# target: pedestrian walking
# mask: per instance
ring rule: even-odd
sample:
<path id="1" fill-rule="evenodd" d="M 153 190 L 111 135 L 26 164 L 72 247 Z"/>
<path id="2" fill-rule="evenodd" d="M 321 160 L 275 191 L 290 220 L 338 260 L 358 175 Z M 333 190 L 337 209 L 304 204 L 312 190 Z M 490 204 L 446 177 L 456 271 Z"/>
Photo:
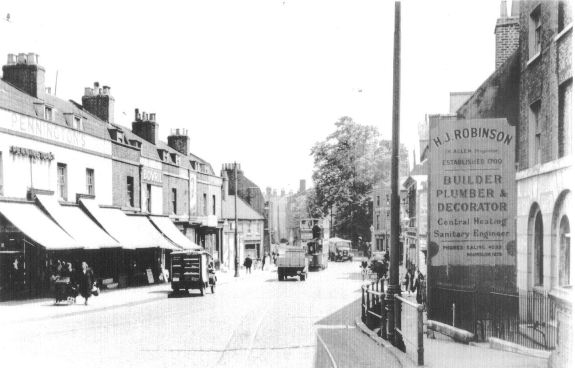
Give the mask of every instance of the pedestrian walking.
<path id="1" fill-rule="evenodd" d="M 251 274 L 252 260 L 248 255 L 245 259 L 243 264 L 246 269 L 246 274 L 249 273 Z"/>
<path id="2" fill-rule="evenodd" d="M 264 253 L 262 260 L 262 269 L 263 271 L 265 266 L 266 260 L 266 253 Z"/>
<path id="3" fill-rule="evenodd" d="M 88 305 L 88 300 L 92 293 L 92 289 L 95 282 L 93 272 L 91 268 L 89 268 L 87 262 L 82 262 L 82 268 L 79 272 L 78 277 L 79 287 L 79 291 L 81 295 L 85 300 L 85 305 Z"/>
<path id="4" fill-rule="evenodd" d="M 424 281 L 425 283 L 424 277 L 418 268 L 417 273 L 417 275 L 415 281 L 414 286 L 416 293 L 416 300 L 418 304 L 422 304 L 423 300 L 423 299 Z"/>

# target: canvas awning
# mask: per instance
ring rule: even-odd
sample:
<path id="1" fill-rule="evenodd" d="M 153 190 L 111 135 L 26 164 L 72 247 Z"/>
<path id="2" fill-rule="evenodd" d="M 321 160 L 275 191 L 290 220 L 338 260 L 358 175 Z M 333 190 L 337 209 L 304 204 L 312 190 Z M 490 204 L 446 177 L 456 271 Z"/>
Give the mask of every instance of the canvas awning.
<path id="1" fill-rule="evenodd" d="M 0 213 L 24 234 L 35 242 L 49 250 L 82 249 L 82 245 L 66 233 L 39 208 L 34 203 L 24 202 L 0 202 Z"/>
<path id="2" fill-rule="evenodd" d="M 175 245 L 169 240 L 160 232 L 153 225 L 146 216 L 136 215 L 134 216 L 127 216 L 132 223 L 136 226 L 139 232 L 143 235 L 156 246 L 164 249 L 177 250 L 182 250 Z"/>
<path id="3" fill-rule="evenodd" d="M 179 230 L 168 217 L 158 216 L 149 216 L 150 221 L 169 239 L 173 242 L 180 247 L 184 249 L 202 249 L 202 247 L 196 244 L 189 239 L 183 234 Z"/>
<path id="4" fill-rule="evenodd" d="M 145 222 L 138 220 L 138 216 L 127 216 L 122 210 L 115 208 L 101 208 L 93 199 L 80 199 L 80 203 L 105 230 L 109 234 L 120 243 L 122 247 L 135 249 L 148 248 L 178 249 L 163 237 L 145 217 L 140 217 L 147 221 Z"/>
<path id="5" fill-rule="evenodd" d="M 77 206 L 62 206 L 54 196 L 42 195 L 36 195 L 36 198 L 41 207 L 51 216 L 54 221 L 79 243 L 88 249 L 110 248 L 122 246 L 93 221 L 82 209 Z"/>

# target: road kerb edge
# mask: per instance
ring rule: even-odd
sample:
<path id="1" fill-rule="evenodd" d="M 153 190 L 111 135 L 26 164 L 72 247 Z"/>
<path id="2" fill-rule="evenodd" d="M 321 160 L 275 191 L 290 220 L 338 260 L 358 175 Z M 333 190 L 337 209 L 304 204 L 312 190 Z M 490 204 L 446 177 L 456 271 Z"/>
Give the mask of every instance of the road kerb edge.
<path id="1" fill-rule="evenodd" d="M 368 328 L 358 317 L 355 321 L 356 325 L 360 330 L 362 332 L 370 337 L 376 344 L 381 346 L 388 350 L 396 359 L 402 367 L 418 367 L 417 364 L 408 357 L 397 350 L 392 344 L 380 337 L 373 331 Z M 420 366 L 421 367 L 425 367 L 428 365 Z"/>

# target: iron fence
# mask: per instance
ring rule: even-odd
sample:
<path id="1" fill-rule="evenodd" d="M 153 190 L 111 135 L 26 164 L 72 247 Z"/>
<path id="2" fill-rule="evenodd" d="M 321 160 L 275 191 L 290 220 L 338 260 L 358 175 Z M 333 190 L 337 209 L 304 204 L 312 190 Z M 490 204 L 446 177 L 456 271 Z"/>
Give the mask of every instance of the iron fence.
<path id="1" fill-rule="evenodd" d="M 547 292 L 534 291 L 509 293 L 492 291 L 488 292 L 440 287 L 434 287 L 430 295 L 430 302 L 429 318 L 472 332 L 478 341 L 485 341 L 491 337 L 495 337 L 530 348 L 545 350 L 552 350 L 556 348 L 557 333 L 556 310 L 554 303 L 549 297 Z"/>
<path id="2" fill-rule="evenodd" d="M 531 291 L 511 294 L 492 292 L 488 293 L 488 306 L 478 320 L 478 339 L 485 340 L 490 337 L 495 337 L 534 349 L 551 350 L 555 349 L 557 341 L 557 328 L 556 309 L 547 292 Z"/>
<path id="3" fill-rule="evenodd" d="M 386 316 L 384 300 L 385 284 L 385 279 L 382 279 L 370 282 L 370 283 L 362 285 L 362 313 L 361 318 L 363 323 L 365 323 L 368 328 L 372 330 L 378 329 L 378 336 L 385 338 Z"/>
<path id="4" fill-rule="evenodd" d="M 415 354 L 417 363 L 419 365 L 424 365 L 424 359 L 423 326 L 423 314 L 424 308 L 422 304 L 414 303 L 395 294 L 394 316 L 395 320 L 395 332 L 401 336 L 401 340 L 405 345 L 405 351 L 410 354 Z"/>

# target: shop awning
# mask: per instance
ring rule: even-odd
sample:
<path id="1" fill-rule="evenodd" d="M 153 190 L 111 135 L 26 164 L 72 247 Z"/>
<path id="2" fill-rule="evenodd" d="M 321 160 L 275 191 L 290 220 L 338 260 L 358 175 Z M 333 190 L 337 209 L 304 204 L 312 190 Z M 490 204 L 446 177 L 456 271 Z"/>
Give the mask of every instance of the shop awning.
<path id="1" fill-rule="evenodd" d="M 133 216 L 127 216 L 134 224 L 141 233 L 143 235 L 150 241 L 154 243 L 156 247 L 173 250 L 182 250 L 175 245 L 169 240 L 160 232 L 153 225 L 146 216 L 135 215 Z"/>
<path id="2" fill-rule="evenodd" d="M 101 208 L 93 199 L 80 199 L 80 203 L 105 230 L 125 248 L 137 249 L 144 248 L 153 248 L 178 249 L 167 241 L 152 225 L 145 217 L 147 224 L 137 220 L 137 217 L 129 216 L 119 209 L 115 208 Z"/>
<path id="3" fill-rule="evenodd" d="M 169 239 L 173 242 L 180 247 L 184 249 L 202 249 L 202 247 L 196 244 L 189 239 L 183 234 L 179 230 L 168 217 L 156 216 L 149 216 L 149 218 L 158 229 Z"/>
<path id="4" fill-rule="evenodd" d="M 55 196 L 41 195 L 36 195 L 37 201 L 52 218 L 63 229 L 78 242 L 86 248 L 91 249 L 120 247 L 121 245 L 93 221 L 88 216 L 88 215 L 77 206 L 66 206 L 60 205 Z"/>
<path id="5" fill-rule="evenodd" d="M 39 208 L 34 203 L 16 202 L 0 202 L 0 213 L 17 228 L 28 237 L 48 250 L 82 249 L 82 245 L 66 233 Z"/>

